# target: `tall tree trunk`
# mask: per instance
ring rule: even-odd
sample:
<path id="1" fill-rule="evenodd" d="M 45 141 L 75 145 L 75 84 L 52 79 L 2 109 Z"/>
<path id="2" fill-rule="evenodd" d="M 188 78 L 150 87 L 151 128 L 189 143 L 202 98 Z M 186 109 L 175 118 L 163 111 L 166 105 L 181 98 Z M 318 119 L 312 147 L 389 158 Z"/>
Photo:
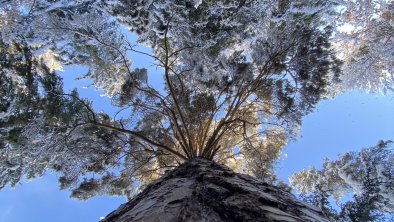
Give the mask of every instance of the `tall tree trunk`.
<path id="1" fill-rule="evenodd" d="M 277 187 L 273 186 L 247 175 L 234 173 L 231 169 L 208 160 L 196 158 L 169 172 L 163 177 L 148 187 L 129 202 L 122 205 L 116 210 L 109 214 L 102 222 L 124 222 L 135 221 L 152 222 L 193 221 L 213 221 L 217 222 L 248 221 L 255 222 L 262 221 L 266 222 L 275 221 L 327 221 L 319 209 L 299 201 L 291 194 Z"/>

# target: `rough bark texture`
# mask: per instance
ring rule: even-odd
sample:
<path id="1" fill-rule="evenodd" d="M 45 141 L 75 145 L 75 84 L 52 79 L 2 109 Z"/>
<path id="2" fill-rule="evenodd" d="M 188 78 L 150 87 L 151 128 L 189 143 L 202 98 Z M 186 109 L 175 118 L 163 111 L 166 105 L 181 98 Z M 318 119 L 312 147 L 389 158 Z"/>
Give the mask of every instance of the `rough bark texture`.
<path id="1" fill-rule="evenodd" d="M 102 222 L 119 222 L 142 221 L 146 222 L 199 221 L 226 222 L 239 221 L 263 222 L 280 221 L 327 221 L 319 209 L 299 201 L 290 193 L 247 175 L 235 173 L 229 168 L 204 159 L 194 159 L 169 172 L 160 179 L 151 185 L 129 202 L 122 205 L 116 210 L 109 214 Z"/>

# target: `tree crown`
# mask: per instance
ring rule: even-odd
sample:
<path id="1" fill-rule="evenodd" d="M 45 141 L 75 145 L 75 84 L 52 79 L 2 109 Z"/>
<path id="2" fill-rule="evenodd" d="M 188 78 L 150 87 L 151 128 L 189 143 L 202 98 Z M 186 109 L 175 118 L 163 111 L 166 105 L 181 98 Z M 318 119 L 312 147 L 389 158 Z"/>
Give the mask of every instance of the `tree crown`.
<path id="1" fill-rule="evenodd" d="M 273 165 L 287 141 L 295 136 L 303 116 L 310 112 L 318 101 L 327 94 L 327 88 L 339 77 L 341 64 L 330 45 L 333 29 L 320 13 L 332 11 L 332 2 L 303 0 L 297 1 L 282 0 L 274 2 L 261 0 L 217 1 L 94 1 L 84 0 L 74 1 L 20 0 L 1 3 L 4 9 L 0 17 L 1 33 L 1 89 L 5 96 L 1 98 L 1 164 L 0 187 L 17 184 L 25 174 L 29 179 L 42 175 L 48 168 L 62 173 L 59 180 L 61 188 L 73 188 L 73 196 L 83 199 L 102 193 L 132 196 L 136 180 L 141 184 L 147 184 L 168 169 L 196 156 L 240 167 L 253 174 L 273 181 Z M 91 101 L 80 98 L 77 92 L 65 93 L 62 88 L 61 79 L 56 72 L 60 65 L 82 65 L 90 68 L 84 77 L 92 80 L 95 86 L 105 91 L 120 112 L 113 116 L 93 109 Z M 133 68 L 130 53 L 150 58 L 163 74 L 152 78 L 163 78 L 164 89 L 152 86 L 148 68 Z M 126 29 L 136 34 L 139 42 L 151 48 L 151 53 L 139 50 L 136 43 L 130 41 Z"/>

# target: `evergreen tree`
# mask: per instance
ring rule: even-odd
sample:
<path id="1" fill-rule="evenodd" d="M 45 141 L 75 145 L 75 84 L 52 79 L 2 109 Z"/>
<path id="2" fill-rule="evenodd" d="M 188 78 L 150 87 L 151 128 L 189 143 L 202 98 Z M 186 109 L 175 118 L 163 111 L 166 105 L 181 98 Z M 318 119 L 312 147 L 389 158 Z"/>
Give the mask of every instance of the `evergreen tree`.
<path id="1" fill-rule="evenodd" d="M 332 34 L 332 28 L 323 22 L 319 13 L 327 4 L 322 1 L 183 1 L 52 1 L 38 0 L 33 2 L 20 0 L 16 6 L 10 1 L 2 2 L 3 6 L 19 9 L 18 20 L 2 20 L 4 47 L 8 48 L 12 38 L 24 44 L 30 57 L 24 58 L 23 63 L 32 64 L 17 72 L 19 63 L 13 63 L 8 67 L 10 79 L 1 84 L 2 90 L 11 86 L 10 94 L 17 89 L 19 85 L 7 83 L 22 76 L 31 76 L 32 87 L 2 98 L 2 124 L 8 124 L 11 114 L 28 115 L 14 134 L 16 142 L 12 142 L 7 133 L 2 141 L 1 157 L 2 161 L 1 187 L 17 184 L 25 174 L 30 178 L 42 175 L 46 170 L 54 170 L 62 174 L 59 180 L 61 189 L 70 188 L 74 197 L 85 199 L 98 194 L 123 195 L 130 197 L 134 194 L 136 181 L 142 186 L 162 175 L 165 171 L 193 158 L 200 157 L 242 167 L 240 171 L 250 172 L 269 181 L 274 181 L 273 166 L 287 140 L 294 138 L 300 125 L 301 118 L 312 110 L 330 84 L 340 73 L 340 64 L 330 47 L 329 39 Z M 89 72 L 83 77 L 92 79 L 95 86 L 104 90 L 123 114 L 118 117 L 93 110 L 91 102 L 80 98 L 76 92 L 64 93 L 61 89 L 61 82 L 49 65 L 54 58 L 64 65 L 83 65 L 89 67 Z M 145 68 L 133 68 L 127 53 L 134 53 L 150 57 L 163 72 L 164 90 L 152 87 Z M 138 34 L 139 40 L 153 49 L 151 54 L 139 51 L 126 37 L 122 24 Z M 19 111 L 12 103 L 13 97 L 30 97 L 19 102 L 27 109 Z M 233 152 L 234 148 L 239 149 L 238 154 Z M 12 53 L 5 51 L 5 57 Z"/>
<path id="2" fill-rule="evenodd" d="M 393 41 L 394 31 L 394 6 L 392 1 L 382 0 L 359 0 L 355 1 L 341 0 L 336 2 L 337 6 L 337 10 L 333 11 L 325 18 L 335 24 L 336 28 L 335 34 L 333 37 L 333 42 L 340 59 L 344 62 L 342 79 L 342 83 L 336 86 L 340 92 L 351 89 L 361 89 L 370 92 L 380 92 L 385 93 L 393 91 L 394 81 L 393 58 L 394 60 L 394 45 Z"/>
<path id="3" fill-rule="evenodd" d="M 306 195 L 306 200 L 319 207 L 333 220 L 338 221 L 378 221 L 394 213 L 394 199 L 393 160 L 394 156 L 390 141 L 381 141 L 376 146 L 362 149 L 360 152 L 350 152 L 340 156 L 340 159 L 335 161 L 325 161 L 322 170 L 317 170 L 313 168 L 296 173 L 290 177 L 291 185 L 296 188 L 301 193 Z M 338 201 L 344 195 L 349 192 L 353 194 L 353 199 L 344 203 L 341 207 L 341 211 L 338 213 L 331 208 L 328 199 L 331 196 Z"/>

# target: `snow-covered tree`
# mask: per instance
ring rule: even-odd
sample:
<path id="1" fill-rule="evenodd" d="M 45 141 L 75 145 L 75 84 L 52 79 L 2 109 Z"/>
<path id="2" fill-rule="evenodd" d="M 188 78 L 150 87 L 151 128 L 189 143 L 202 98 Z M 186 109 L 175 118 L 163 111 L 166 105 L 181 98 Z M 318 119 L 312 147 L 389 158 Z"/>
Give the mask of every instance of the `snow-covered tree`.
<path id="1" fill-rule="evenodd" d="M 325 160 L 322 170 L 318 170 L 314 168 L 306 169 L 294 174 L 290 178 L 290 184 L 305 196 L 307 200 L 321 208 L 331 219 L 341 221 L 373 221 L 386 216 L 393 215 L 394 211 L 394 167 L 393 165 L 394 155 L 391 141 L 380 141 L 377 145 L 369 148 L 365 148 L 358 152 L 349 152 L 341 155 L 339 159 L 334 161 Z M 330 207 L 329 196 L 333 197 L 337 202 L 348 193 L 353 194 L 353 199 L 341 205 L 341 212 L 338 213 Z"/>
<path id="2" fill-rule="evenodd" d="M 38 0 L 34 1 L 21 1 L 16 7 L 8 0 L 1 4 L 19 8 L 18 19 L 3 22 L 2 34 L 5 49 L 11 47 L 13 41 L 17 44 L 24 44 L 31 57 L 24 57 L 4 69 L 10 77 L 2 85 L 2 90 L 9 86 L 11 95 L 2 98 L 2 124 L 9 121 L 8 115 L 20 115 L 34 111 L 34 115 L 27 117 L 16 134 L 15 143 L 8 139 L 2 139 L 1 157 L 2 161 L 1 187 L 17 184 L 25 174 L 29 179 L 41 175 L 47 170 L 55 170 L 62 174 L 59 180 L 62 188 L 71 188 L 73 197 L 85 199 L 98 194 L 123 195 L 130 196 L 134 194 L 136 181 L 141 185 L 147 184 L 164 173 L 165 169 L 172 168 L 185 161 L 198 157 L 238 166 L 245 171 L 272 181 L 272 165 L 279 156 L 282 147 L 297 133 L 302 116 L 310 112 L 326 90 L 331 81 L 339 75 L 339 63 L 330 48 L 329 38 L 333 31 L 320 20 L 319 12 L 324 5 L 321 1 L 147 1 L 74 1 L 62 0 L 54 1 Z M 83 65 L 89 67 L 89 72 L 83 77 L 92 79 L 95 86 L 104 90 L 119 109 L 118 114 L 113 116 L 93 110 L 91 102 L 80 98 L 76 92 L 64 93 L 61 89 L 59 79 L 49 66 L 53 58 L 65 65 Z M 150 57 L 163 73 L 164 89 L 152 87 L 146 68 L 134 68 L 129 58 L 129 52 Z M 18 85 L 9 83 L 30 72 L 35 84 L 27 90 L 20 90 L 20 97 L 34 92 L 33 107 L 21 111 L 13 105 L 14 91 L 18 91 Z M 153 49 L 151 54 L 139 51 L 128 39 L 122 24 L 138 35 L 140 41 Z M 56 83 L 56 87 L 41 81 L 47 76 Z M 31 63 L 25 70 L 18 70 L 19 63 Z M 53 99 L 54 103 L 42 104 L 36 101 Z M 56 111 L 48 112 L 47 107 L 57 107 Z M 5 58 L 13 54 L 5 50 Z M 51 56 L 44 56 L 49 51 Z"/>
<path id="3" fill-rule="evenodd" d="M 394 5 L 392 0 L 340 0 L 335 2 L 336 10 L 330 10 L 330 15 L 326 17 L 336 28 L 335 34 L 333 37 L 334 46 L 340 59 L 344 62 L 342 79 L 342 84 L 336 86 L 339 91 L 345 91 L 349 89 L 361 89 L 370 92 L 378 92 L 385 93 L 393 90 L 394 84 L 394 70 L 393 66 L 394 56 Z"/>
<path id="4" fill-rule="evenodd" d="M 0 163 L 0 183 L 2 188 L 7 184 L 15 186 L 25 175 L 28 179 L 43 175 L 48 168 L 64 173 L 60 180 L 63 186 L 77 180 L 82 173 L 88 170 L 93 172 L 99 170 L 100 163 L 94 162 L 98 160 L 114 162 L 109 155 L 119 144 L 114 140 L 117 135 L 110 131 L 101 129 L 94 126 L 87 126 L 82 124 L 88 116 L 87 106 L 83 105 L 88 102 L 80 99 L 75 91 L 70 94 L 64 94 L 62 88 L 62 80 L 41 61 L 33 57 L 29 48 L 26 44 L 16 43 L 9 44 L 1 42 L 0 48 L 1 86 L 2 93 L 0 109 L 1 118 L 0 123 L 1 127 L 0 136 L 1 148 Z M 99 118 L 103 120 L 107 117 L 100 113 Z M 124 193 L 116 193 L 120 196 Z"/>

